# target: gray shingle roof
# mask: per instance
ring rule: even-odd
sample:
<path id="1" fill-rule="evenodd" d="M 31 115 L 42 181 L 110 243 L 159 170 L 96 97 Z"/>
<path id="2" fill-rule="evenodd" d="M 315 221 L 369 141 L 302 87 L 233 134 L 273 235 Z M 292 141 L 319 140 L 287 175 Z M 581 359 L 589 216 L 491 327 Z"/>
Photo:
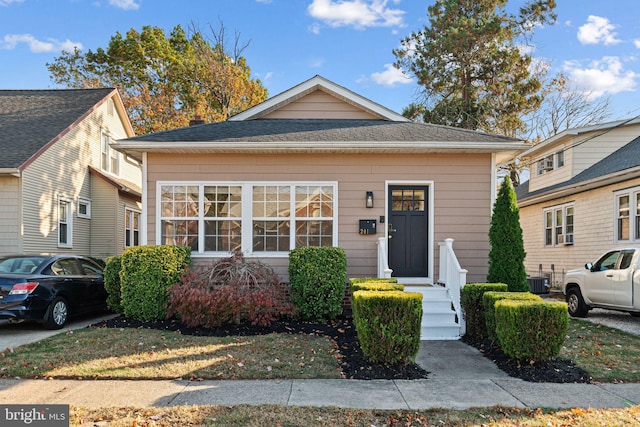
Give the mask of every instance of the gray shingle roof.
<path id="1" fill-rule="evenodd" d="M 529 192 L 529 180 L 516 188 L 516 196 L 519 201 L 574 185 L 625 170 L 640 166 L 640 136 L 633 140 L 611 154 L 565 182 L 531 192 Z"/>
<path id="2" fill-rule="evenodd" d="M 39 150 L 55 138 L 113 91 L 110 87 L 101 89 L 41 90 L 0 90 L 0 149 L 2 153 L 0 157 L 0 168 L 18 168 Z"/>
<path id="3" fill-rule="evenodd" d="M 516 142 L 516 139 L 473 131 L 430 124 L 379 120 L 345 119 L 256 119 L 241 121 L 230 121 L 193 126 L 138 136 L 120 141 L 125 142 L 143 141 L 152 142 L 274 142 L 363 141 L 382 142 L 405 141 L 470 142 Z"/>

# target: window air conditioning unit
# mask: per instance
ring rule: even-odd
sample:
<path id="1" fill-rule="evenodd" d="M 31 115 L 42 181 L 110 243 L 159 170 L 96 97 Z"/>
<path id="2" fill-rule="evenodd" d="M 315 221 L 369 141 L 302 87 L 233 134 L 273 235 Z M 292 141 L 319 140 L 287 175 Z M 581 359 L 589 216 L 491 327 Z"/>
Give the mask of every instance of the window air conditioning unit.
<path id="1" fill-rule="evenodd" d="M 573 245 L 574 241 L 574 237 L 573 234 L 567 234 L 565 235 L 564 244 L 567 245 Z"/>
<path id="2" fill-rule="evenodd" d="M 565 235 L 564 235 L 561 234 L 556 237 L 557 239 L 557 244 L 561 244 L 565 243 Z"/>

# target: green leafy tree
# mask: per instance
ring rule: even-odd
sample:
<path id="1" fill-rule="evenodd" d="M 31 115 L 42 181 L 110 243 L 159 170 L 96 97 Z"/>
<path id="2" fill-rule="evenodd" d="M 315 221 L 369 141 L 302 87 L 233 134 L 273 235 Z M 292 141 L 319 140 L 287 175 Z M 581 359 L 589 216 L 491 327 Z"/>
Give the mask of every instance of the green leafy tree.
<path id="1" fill-rule="evenodd" d="M 521 226 L 519 220 L 519 210 L 514 189 L 508 176 L 505 176 L 500 187 L 493 209 L 489 234 L 489 239 L 491 247 L 489 254 L 489 268 L 487 281 L 491 283 L 504 283 L 508 285 L 508 292 L 524 292 L 529 291 L 526 273 L 524 265 L 525 253 Z"/>
<path id="2" fill-rule="evenodd" d="M 408 116 L 422 115 L 422 119 L 427 122 L 514 136 L 526 128 L 522 116 L 538 108 L 542 99 L 540 81 L 529 72 L 532 59 L 520 46 L 530 37 L 537 26 L 555 22 L 555 0 L 529 0 L 516 15 L 506 11 L 507 0 L 437 0 L 428 9 L 429 23 L 420 31 L 413 33 L 401 41 L 401 47 L 392 51 L 396 58 L 396 67 L 417 78 L 423 98 L 422 106 L 410 105 L 405 112 Z"/>
<path id="3" fill-rule="evenodd" d="M 118 32 L 111 39 L 106 49 L 101 47 L 84 53 L 77 49 L 72 52 L 64 52 L 51 63 L 46 64 L 53 82 L 72 88 L 81 88 L 106 86 L 118 88 L 136 133 L 141 134 L 185 126 L 197 115 L 207 122 L 223 121 L 232 115 L 265 100 L 268 94 L 261 82 L 251 78 L 251 71 L 241 53 L 244 47 L 239 46 L 236 38 L 235 51 L 228 53 L 225 45 L 224 27 L 209 41 L 199 30 L 193 30 L 191 36 L 179 26 L 175 26 L 168 37 L 160 27 L 144 26 L 141 32 L 131 29 L 124 36 Z"/>

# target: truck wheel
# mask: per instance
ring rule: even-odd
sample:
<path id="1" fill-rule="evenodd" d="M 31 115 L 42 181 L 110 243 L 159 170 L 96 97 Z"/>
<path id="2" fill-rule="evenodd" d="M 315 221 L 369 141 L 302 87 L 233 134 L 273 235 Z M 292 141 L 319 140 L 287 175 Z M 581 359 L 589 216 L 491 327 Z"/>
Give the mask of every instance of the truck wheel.
<path id="1" fill-rule="evenodd" d="M 588 313 L 588 308 L 580 292 L 579 288 L 572 288 L 567 291 L 566 301 L 568 305 L 568 310 L 569 314 L 573 317 L 586 317 Z"/>

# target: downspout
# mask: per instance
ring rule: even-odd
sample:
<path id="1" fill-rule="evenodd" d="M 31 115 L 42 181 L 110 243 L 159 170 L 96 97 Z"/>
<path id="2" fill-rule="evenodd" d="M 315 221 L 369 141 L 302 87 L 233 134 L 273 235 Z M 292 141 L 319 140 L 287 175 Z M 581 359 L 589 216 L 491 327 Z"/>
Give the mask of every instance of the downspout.
<path id="1" fill-rule="evenodd" d="M 147 232 L 148 228 L 148 196 L 147 173 L 147 152 L 142 152 L 142 199 L 142 212 L 141 231 L 142 237 L 141 241 L 141 245 L 148 245 L 148 236 Z"/>

